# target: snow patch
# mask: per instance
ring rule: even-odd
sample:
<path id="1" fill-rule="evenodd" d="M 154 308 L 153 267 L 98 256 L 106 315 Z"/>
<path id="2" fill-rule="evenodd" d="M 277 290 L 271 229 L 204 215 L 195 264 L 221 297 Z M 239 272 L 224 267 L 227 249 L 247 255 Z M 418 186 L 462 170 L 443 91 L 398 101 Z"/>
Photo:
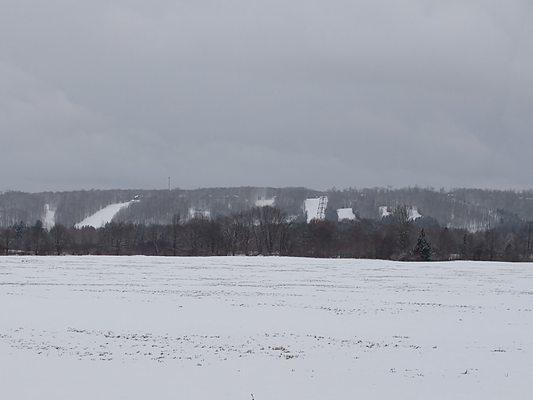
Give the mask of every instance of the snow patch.
<path id="1" fill-rule="evenodd" d="M 353 213 L 353 209 L 351 208 L 339 208 L 341 209 L 337 209 L 337 213 L 338 219 L 339 221 L 346 220 L 355 220 L 356 218 L 355 214 Z"/>
<path id="2" fill-rule="evenodd" d="M 408 208 L 409 220 L 413 221 L 417 219 L 422 217 L 417 208 L 418 207 L 410 207 Z"/>
<path id="3" fill-rule="evenodd" d="M 482 231 L 484 231 L 490 229 L 490 222 L 478 222 L 472 221 L 465 224 L 464 229 L 471 233 L 476 233 Z"/>
<path id="4" fill-rule="evenodd" d="M 110 223 L 117 213 L 121 210 L 128 207 L 133 203 L 137 202 L 137 200 L 132 200 L 127 202 L 111 204 L 98 211 L 75 225 L 76 228 L 88 227 L 92 227 L 97 229 L 104 227 L 108 223 Z"/>
<path id="5" fill-rule="evenodd" d="M 200 219 L 210 219 L 211 215 L 210 211 L 209 210 L 205 210 L 197 209 L 193 207 L 192 207 L 188 209 L 189 215 L 189 219 L 199 218 Z"/>
<path id="6" fill-rule="evenodd" d="M 307 218 L 308 223 L 314 220 L 325 220 L 325 213 L 328 201 L 328 196 L 322 196 L 317 198 L 306 199 L 304 203 L 304 208 Z"/>
<path id="7" fill-rule="evenodd" d="M 295 221 L 299 218 L 298 217 L 297 215 L 288 215 L 286 218 L 286 222 L 290 223 Z"/>
<path id="8" fill-rule="evenodd" d="M 268 199 L 259 199 L 255 201 L 255 206 L 258 207 L 264 207 L 268 206 L 273 207 L 275 203 L 275 198 L 272 198 Z"/>
<path id="9" fill-rule="evenodd" d="M 380 206 L 379 209 L 379 213 L 381 218 L 384 218 L 389 216 L 393 213 L 390 211 L 389 212 L 389 207 L 387 206 Z"/>
<path id="10" fill-rule="evenodd" d="M 413 206 L 407 208 L 408 218 L 411 222 L 417 219 L 422 217 L 417 208 L 417 207 Z M 381 218 L 384 218 L 389 216 L 393 214 L 390 207 L 386 206 L 380 206 L 379 209 L 379 214 Z"/>

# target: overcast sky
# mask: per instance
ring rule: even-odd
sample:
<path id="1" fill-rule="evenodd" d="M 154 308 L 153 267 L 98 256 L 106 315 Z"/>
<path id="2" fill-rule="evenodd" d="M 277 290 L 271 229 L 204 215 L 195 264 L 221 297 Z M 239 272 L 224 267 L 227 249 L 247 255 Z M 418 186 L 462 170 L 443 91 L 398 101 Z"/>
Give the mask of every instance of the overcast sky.
<path id="1" fill-rule="evenodd" d="M 533 3 L 529 0 L 430 1 L 328 0 L 84 0 L 0 0 L 0 190 L 57 190 L 87 188 L 164 188 L 169 174 L 175 186 L 186 188 L 212 186 L 303 186 L 318 188 L 357 186 L 510 187 L 533 188 Z"/>

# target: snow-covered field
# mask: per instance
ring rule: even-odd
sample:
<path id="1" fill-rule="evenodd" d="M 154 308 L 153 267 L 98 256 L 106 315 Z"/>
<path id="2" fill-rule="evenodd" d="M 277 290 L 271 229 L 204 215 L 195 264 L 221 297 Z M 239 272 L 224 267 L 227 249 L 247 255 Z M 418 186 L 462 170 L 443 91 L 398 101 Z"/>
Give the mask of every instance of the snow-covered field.
<path id="1" fill-rule="evenodd" d="M 0 395 L 6 399 L 253 399 L 385 399 L 530 399 L 533 392 L 533 264 L 479 263 L 403 263 L 361 260 L 330 260 L 232 257 L 222 258 L 72 257 L 0 257 Z"/>

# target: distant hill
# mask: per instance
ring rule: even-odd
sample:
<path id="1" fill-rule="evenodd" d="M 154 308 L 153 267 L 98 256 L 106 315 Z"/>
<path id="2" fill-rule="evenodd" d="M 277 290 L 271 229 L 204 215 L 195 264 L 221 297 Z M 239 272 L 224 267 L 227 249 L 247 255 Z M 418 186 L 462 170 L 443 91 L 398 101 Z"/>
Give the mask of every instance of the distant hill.
<path id="1" fill-rule="evenodd" d="M 471 189 L 438 190 L 418 188 L 391 189 L 377 188 L 320 191 L 304 188 L 281 188 L 237 187 L 233 188 L 209 188 L 189 190 L 97 190 L 35 193 L 7 192 L 0 194 L 0 226 L 4 227 L 21 222 L 30 225 L 40 220 L 48 227 L 56 223 L 73 226 L 85 220 L 92 221 L 91 217 L 98 212 L 109 220 L 130 222 L 142 224 L 170 223 L 174 215 L 179 214 L 183 220 L 196 216 L 214 218 L 246 210 L 256 206 L 276 206 L 293 219 L 306 220 L 304 205 L 306 199 L 328 196 L 326 218 L 337 219 L 337 209 L 351 209 L 357 218 L 378 219 L 398 205 L 408 205 L 415 215 L 436 222 L 443 226 L 467 229 L 471 231 L 483 230 L 506 221 L 533 220 L 533 191 L 510 191 Z M 97 218 L 100 225 L 107 219 Z M 119 205 L 127 202 L 127 206 Z M 106 212 L 101 211 L 107 207 Z"/>

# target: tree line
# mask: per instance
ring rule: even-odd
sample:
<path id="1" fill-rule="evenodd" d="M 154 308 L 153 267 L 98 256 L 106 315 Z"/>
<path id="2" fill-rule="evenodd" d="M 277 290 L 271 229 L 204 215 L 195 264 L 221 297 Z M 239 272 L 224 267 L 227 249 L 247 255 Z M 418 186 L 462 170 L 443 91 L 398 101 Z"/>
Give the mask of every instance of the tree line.
<path id="1" fill-rule="evenodd" d="M 411 220 L 406 206 L 397 206 L 391 215 L 381 220 L 367 219 L 341 222 L 329 220 L 307 222 L 300 220 L 292 220 L 280 209 L 269 207 L 255 208 L 228 216 L 222 216 L 214 219 L 196 218 L 185 220 L 178 214 L 173 216 L 171 223 L 146 225 L 123 222 L 113 222 L 100 229 L 89 227 L 78 229 L 57 224 L 48 231 L 43 226 L 41 220 L 30 226 L 21 222 L 0 230 L 0 252 L 5 255 L 18 254 L 45 255 L 143 255 L 176 256 L 276 255 L 304 257 L 357 258 L 400 260 L 478 260 L 533 261 L 533 222 L 502 221 L 493 228 L 478 232 L 442 227 L 434 219 L 427 217 Z"/>

